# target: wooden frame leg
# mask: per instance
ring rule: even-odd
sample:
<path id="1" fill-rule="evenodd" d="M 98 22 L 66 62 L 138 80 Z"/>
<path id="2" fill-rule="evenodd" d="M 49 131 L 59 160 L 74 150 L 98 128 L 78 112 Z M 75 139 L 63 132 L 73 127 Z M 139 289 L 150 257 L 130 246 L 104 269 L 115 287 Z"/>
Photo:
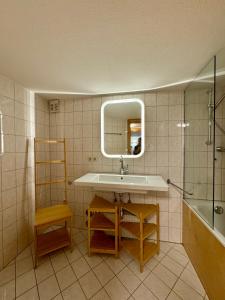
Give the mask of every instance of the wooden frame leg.
<path id="1" fill-rule="evenodd" d="M 115 256 L 117 259 L 119 254 L 118 247 L 118 210 L 116 207 L 115 212 Z"/>
<path id="2" fill-rule="evenodd" d="M 72 253 L 73 248 L 72 241 L 72 216 L 70 219 L 70 250 Z"/>
<path id="3" fill-rule="evenodd" d="M 159 204 L 157 204 L 157 209 L 156 220 L 157 226 L 156 224 L 157 228 L 157 253 L 159 256 L 160 250 L 160 226 L 159 211 Z"/>
<path id="4" fill-rule="evenodd" d="M 88 209 L 88 256 L 92 255 L 91 254 L 90 247 L 91 249 L 91 235 L 90 228 L 90 224 L 91 218 L 90 220 L 91 216 L 90 218 L 91 213 L 90 215 L 90 209 Z"/>
<path id="5" fill-rule="evenodd" d="M 143 258 L 143 241 L 144 243 L 143 238 L 143 222 L 142 213 L 140 216 L 140 271 L 142 274 L 143 270 L 143 266 L 144 268 L 143 263 L 144 265 Z"/>
<path id="6" fill-rule="evenodd" d="M 38 264 L 37 257 L 37 229 L 38 228 L 34 227 L 34 266 L 35 270 Z"/>

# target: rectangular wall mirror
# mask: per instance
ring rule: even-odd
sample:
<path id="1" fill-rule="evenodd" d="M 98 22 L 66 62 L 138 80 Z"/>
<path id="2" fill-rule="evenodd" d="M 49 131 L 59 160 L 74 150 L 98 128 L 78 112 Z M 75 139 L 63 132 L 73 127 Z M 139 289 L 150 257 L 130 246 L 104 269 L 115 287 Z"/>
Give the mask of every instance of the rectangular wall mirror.
<path id="1" fill-rule="evenodd" d="M 120 157 L 121 155 L 126 158 L 130 157 L 133 158 L 142 156 L 144 152 L 144 105 L 142 101 L 138 99 L 126 99 L 122 100 L 115 100 L 107 101 L 102 104 L 101 111 L 101 150 L 104 156 L 111 158 Z"/>

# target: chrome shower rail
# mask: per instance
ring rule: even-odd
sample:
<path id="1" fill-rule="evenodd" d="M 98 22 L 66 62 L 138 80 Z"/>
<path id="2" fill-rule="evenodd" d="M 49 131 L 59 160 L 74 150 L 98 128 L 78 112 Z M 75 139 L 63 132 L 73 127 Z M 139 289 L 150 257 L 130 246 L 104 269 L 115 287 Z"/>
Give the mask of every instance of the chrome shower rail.
<path id="1" fill-rule="evenodd" d="M 186 191 L 180 187 L 173 183 L 172 183 L 170 179 L 167 179 L 167 184 L 170 184 L 174 186 L 185 193 L 189 195 L 193 195 L 193 193 Z"/>

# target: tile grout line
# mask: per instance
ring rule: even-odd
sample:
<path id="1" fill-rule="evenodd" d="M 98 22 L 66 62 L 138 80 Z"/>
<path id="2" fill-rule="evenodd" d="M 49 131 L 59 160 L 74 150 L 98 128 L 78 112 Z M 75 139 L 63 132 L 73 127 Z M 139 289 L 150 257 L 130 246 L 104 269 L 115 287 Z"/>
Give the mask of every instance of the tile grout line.
<path id="1" fill-rule="evenodd" d="M 64 255 L 65 255 L 68 262 L 72 270 L 72 271 L 74 274 L 77 280 L 76 280 L 78 283 L 86 299 L 89 299 L 85 296 L 87 295 L 85 294 L 83 289 L 79 281 L 79 279 L 75 273 L 75 271 L 74 271 L 72 266 L 66 254 L 64 249 L 63 248 Z M 69 287 L 73 285 L 73 284 L 76 282 L 72 283 Z M 62 292 L 62 290 L 61 293 L 64 300 L 64 298 Z M 81 257 L 76 260 L 74 262 L 81 258 Z M 68 287 L 64 289 L 65 291 Z M 85 275 L 88 273 L 83 274 Z M 61 288 L 59 289 L 61 290 Z"/>

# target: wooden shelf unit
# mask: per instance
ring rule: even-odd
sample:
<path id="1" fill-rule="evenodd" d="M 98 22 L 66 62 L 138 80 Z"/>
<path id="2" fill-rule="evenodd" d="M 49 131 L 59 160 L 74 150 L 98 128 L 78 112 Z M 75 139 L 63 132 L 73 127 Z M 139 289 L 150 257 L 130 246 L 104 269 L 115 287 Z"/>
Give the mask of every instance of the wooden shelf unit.
<path id="1" fill-rule="evenodd" d="M 35 245 L 35 267 L 37 266 L 38 258 L 42 256 L 62 248 L 69 246 L 71 247 L 72 239 L 71 241 L 72 227 L 72 212 L 70 208 L 67 203 L 67 181 L 66 158 L 66 144 L 65 139 L 55 140 L 34 139 L 35 168 L 35 205 L 37 201 L 38 189 L 40 186 L 53 184 L 64 183 L 64 199 L 62 199 L 62 204 L 60 204 L 48 207 L 40 208 L 35 207 L 34 237 Z M 64 160 L 51 160 L 43 161 L 37 159 L 37 144 L 58 144 L 63 144 L 64 152 Z M 45 166 L 51 164 L 64 164 L 64 177 L 59 179 L 51 178 L 43 182 L 38 182 L 38 166 L 43 165 Z M 58 229 L 54 230 L 49 230 L 52 225 L 61 225 Z M 47 232 L 42 232 L 46 229 L 48 229 Z"/>
<path id="2" fill-rule="evenodd" d="M 88 251 L 89 257 L 93 253 L 101 253 L 114 254 L 117 258 L 118 254 L 118 207 L 101 197 L 95 196 L 88 208 Z M 114 222 L 109 219 L 105 214 L 109 214 L 114 215 Z"/>
<path id="3" fill-rule="evenodd" d="M 121 216 L 121 210 L 127 211 L 138 218 L 140 222 L 127 222 L 119 220 L 120 225 L 119 236 L 120 247 L 121 246 L 140 263 L 140 271 L 143 272 L 144 264 L 152 257 L 156 254 L 159 254 L 160 247 L 159 238 L 159 205 L 147 204 L 139 204 L 128 203 L 120 205 L 120 209 L 119 216 Z M 136 238 L 121 238 L 121 228 L 125 229 L 132 234 Z M 156 214 L 156 224 L 152 223 L 148 223 L 144 220 Z M 147 241 L 148 237 L 154 233 L 156 233 L 156 241 Z"/>

